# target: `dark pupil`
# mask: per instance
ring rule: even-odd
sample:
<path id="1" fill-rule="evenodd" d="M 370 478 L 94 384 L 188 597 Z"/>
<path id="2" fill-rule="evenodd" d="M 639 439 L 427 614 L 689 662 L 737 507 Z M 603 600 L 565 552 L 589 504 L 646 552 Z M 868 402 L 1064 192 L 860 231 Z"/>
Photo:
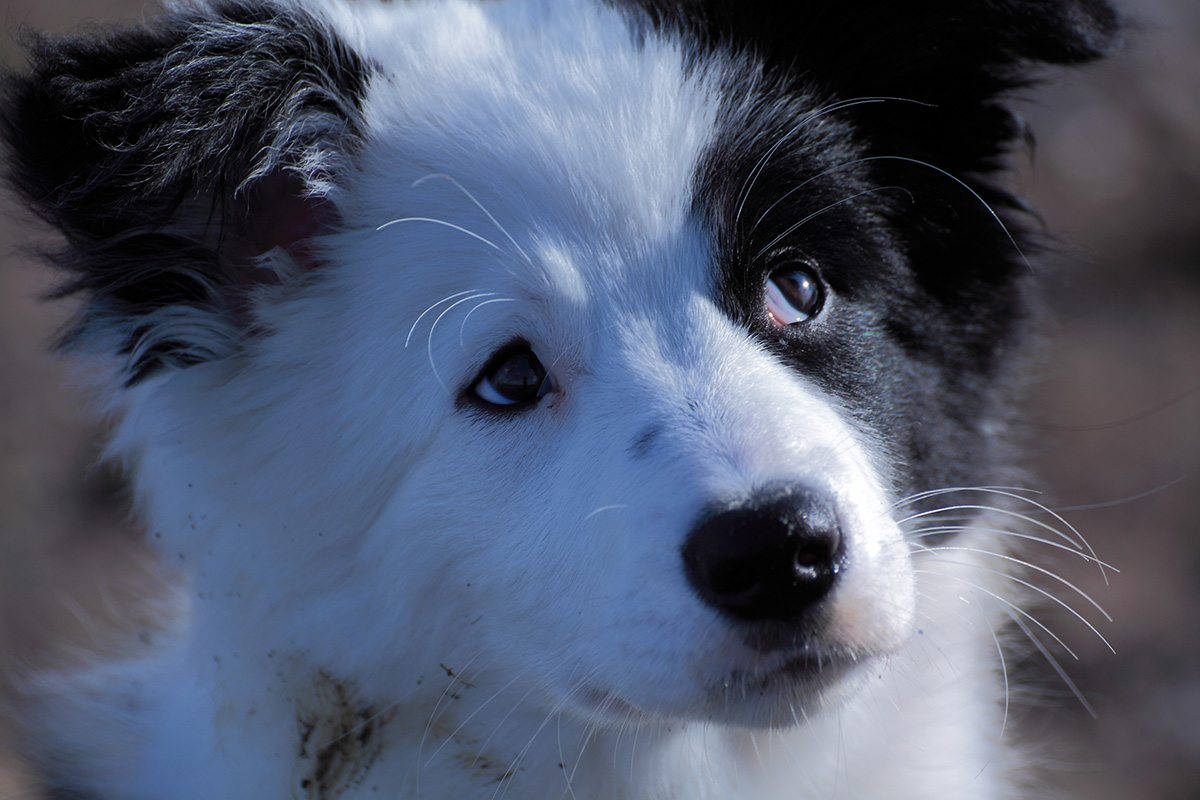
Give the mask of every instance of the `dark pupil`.
<path id="1" fill-rule="evenodd" d="M 781 293 L 795 310 L 811 315 L 815 309 L 817 297 L 816 289 L 813 281 L 806 273 L 797 271 L 789 271 L 775 274 L 773 278 Z"/>
<path id="2" fill-rule="evenodd" d="M 520 400 L 530 398 L 536 395 L 545 377 L 544 369 L 536 357 L 530 353 L 521 353 L 510 358 L 497 368 L 492 379 L 492 385 L 498 393 L 511 400 Z"/>

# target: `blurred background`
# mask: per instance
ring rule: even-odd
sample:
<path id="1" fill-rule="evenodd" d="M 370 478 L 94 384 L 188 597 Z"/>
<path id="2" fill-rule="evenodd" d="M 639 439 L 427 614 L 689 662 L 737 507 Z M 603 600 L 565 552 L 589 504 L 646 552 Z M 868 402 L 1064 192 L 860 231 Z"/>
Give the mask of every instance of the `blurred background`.
<path id="1" fill-rule="evenodd" d="M 1115 654 L 1075 619 L 1049 608 L 1041 617 L 1077 654 L 1057 656 L 1096 714 L 1095 718 L 1043 661 L 1030 658 L 1019 670 L 1018 681 L 1035 689 L 1036 703 L 1021 713 L 1022 736 L 1044 744 L 1047 781 L 1060 796 L 1098 800 L 1179 800 L 1200 798 L 1200 0 L 1127 0 L 1123 8 L 1140 24 L 1116 57 L 1031 93 L 1021 108 L 1037 132 L 1038 147 L 1021 171 L 1020 181 L 1064 246 L 1042 269 L 1061 273 L 1048 294 L 1058 313 L 1044 362 L 1044 379 L 1032 409 L 1039 489 L 1120 573 L 1108 578 L 1075 558 L 1054 567 L 1109 611 L 1111 622 L 1094 612 L 1088 617 L 1112 644 Z M 90 426 L 64 367 L 47 355 L 47 344 L 71 312 L 68 304 L 38 302 L 50 286 L 50 276 L 20 251 L 46 237 L 5 199 L 0 201 L 0 675 L 42 658 L 63 639 L 104 647 L 108 625 L 145 588 L 139 532 L 127 525 L 121 476 L 94 465 L 102 432 Z M 60 31 L 87 19 L 135 18 L 153 7 L 139 0 L 0 0 L 0 61 L 19 64 L 11 33 L 20 25 Z M 16 766 L 7 762 L 0 718 L 0 800 L 27 798 Z"/>

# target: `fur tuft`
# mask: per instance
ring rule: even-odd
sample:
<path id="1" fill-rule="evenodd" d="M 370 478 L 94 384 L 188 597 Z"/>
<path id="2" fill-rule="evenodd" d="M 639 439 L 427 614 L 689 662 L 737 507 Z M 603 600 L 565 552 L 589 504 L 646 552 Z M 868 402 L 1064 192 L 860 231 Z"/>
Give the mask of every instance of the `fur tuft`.
<path id="1" fill-rule="evenodd" d="M 361 131 L 360 104 L 369 74 L 367 63 L 341 44 L 319 19 L 289 4 L 222 1 L 206 6 L 191 6 L 138 27 L 101 36 L 33 37 L 29 48 L 32 70 L 6 78 L 3 125 L 9 152 L 9 179 L 40 216 L 63 233 L 67 246 L 52 259 L 72 276 L 57 295 L 86 294 L 84 315 L 62 340 L 64 349 L 93 349 L 98 342 L 122 355 L 121 373 L 129 386 L 165 367 L 183 367 L 234 353 L 246 328 L 245 306 L 255 285 L 279 281 L 279 258 L 263 265 L 259 258 L 279 246 L 301 261 L 304 240 L 331 224 L 325 199 Z"/>

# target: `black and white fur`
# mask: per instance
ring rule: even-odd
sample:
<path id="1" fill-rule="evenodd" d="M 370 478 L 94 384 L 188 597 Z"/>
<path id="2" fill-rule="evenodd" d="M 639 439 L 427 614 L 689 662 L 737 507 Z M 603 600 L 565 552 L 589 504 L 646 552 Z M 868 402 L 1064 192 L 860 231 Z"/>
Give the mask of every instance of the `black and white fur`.
<path id="1" fill-rule="evenodd" d="M 1103 0 L 808 0 L 759 4 L 732 0 L 517 0 L 378 3 L 286 0 L 181 1 L 138 27 L 32 41 L 30 71 L 7 77 L 2 116 L 12 185 L 66 240 L 55 258 L 87 305 L 61 344 L 85 362 L 117 427 L 108 454 L 128 466 L 145 526 L 178 587 L 162 617 L 121 658 L 31 679 L 21 709 L 29 757 L 50 797 L 160 800 L 334 798 L 721 800 L 1028 797 L 1006 727 L 1005 627 L 1035 628 L 1011 553 L 1023 538 L 1082 552 L 1070 532 L 1023 499 L 1013 430 L 1037 302 L 1026 211 L 1000 175 L 1023 126 L 1004 103 L 1042 65 L 1087 62 L 1109 47 L 1118 22 Z"/>

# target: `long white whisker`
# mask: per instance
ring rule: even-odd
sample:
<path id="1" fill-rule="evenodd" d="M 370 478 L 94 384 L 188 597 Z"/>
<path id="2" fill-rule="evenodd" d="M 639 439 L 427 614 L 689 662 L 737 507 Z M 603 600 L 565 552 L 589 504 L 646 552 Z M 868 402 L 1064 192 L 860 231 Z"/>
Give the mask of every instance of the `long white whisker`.
<path id="1" fill-rule="evenodd" d="M 442 702 L 448 699 L 451 695 L 451 690 L 460 679 L 458 676 L 463 674 L 485 650 L 481 647 L 458 671 L 458 675 L 450 675 L 450 679 L 431 712 L 417 750 L 417 757 L 418 771 L 421 766 L 421 755 L 430 733 L 445 711 L 442 707 Z M 448 702 L 446 708 L 450 707 Z"/>
<path id="2" fill-rule="evenodd" d="M 406 217 L 391 220 L 378 226 L 374 231 L 378 232 L 397 224 L 416 222 L 420 222 L 434 224 L 450 228 L 465 234 L 489 246 L 498 251 L 502 250 L 495 243 L 480 235 L 470 230 L 456 224 L 443 220 L 426 217 Z"/>
<path id="3" fill-rule="evenodd" d="M 442 179 L 448 181 L 457 188 L 477 207 L 483 212 L 498 230 L 500 230 L 527 263 L 534 263 L 511 235 L 508 230 L 503 227 L 486 207 L 469 191 L 457 180 L 448 174 L 436 173 L 424 177 L 413 182 L 412 186 L 416 187 L 429 180 L 436 179 Z"/>
<path id="4" fill-rule="evenodd" d="M 582 521 L 586 522 L 598 514 L 606 511 L 624 509 L 629 507 L 625 504 L 618 504 L 616 505 L 610 505 L 598 507 L 584 517 Z"/>
<path id="5" fill-rule="evenodd" d="M 760 751 L 756 736 L 753 732 L 750 732 L 750 739 L 758 764 L 764 773 L 768 772 L 766 764 Z"/>
<path id="6" fill-rule="evenodd" d="M 488 737 L 480 746 L 475 757 L 471 763 L 472 765 L 479 761 L 485 751 L 492 740 L 513 713 L 524 704 L 527 699 L 533 692 L 536 687 L 531 686 L 522 697 L 517 700 L 494 727 L 491 733 Z M 516 678 L 504 687 L 506 689 Z"/>
<path id="7" fill-rule="evenodd" d="M 1086 539 L 1071 523 L 1055 511 L 1034 499 L 1000 488 L 989 488 L 985 492 L 1018 500 L 1027 504 L 1049 515 L 1052 519 L 1066 527 L 1082 545 L 1096 562 L 1101 565 L 1101 574 L 1107 585 L 1109 579 L 1104 571 L 1104 562 L 1100 561 Z M 1027 521 L 1032 519 L 1027 516 L 1023 516 Z"/>
<path id="8" fill-rule="evenodd" d="M 425 309 L 416 319 L 410 328 L 404 344 L 404 348 L 408 347 L 414 334 L 416 329 L 424 317 L 441 305 L 463 296 L 474 293 L 476 290 L 471 289 L 454 293 L 437 301 Z"/>
<path id="9" fill-rule="evenodd" d="M 1164 484 L 1143 492 L 1116 500 L 1082 505 L 1055 507 L 1054 512 L 1070 512 L 1101 509 L 1125 504 L 1140 500 L 1166 490 L 1187 479 L 1188 475 L 1182 475 Z"/>
<path id="10" fill-rule="evenodd" d="M 925 518 L 935 515 L 944 511 L 965 510 L 985 511 L 1011 517 L 1045 530 L 1066 541 L 1077 549 L 1082 551 L 1086 548 L 1087 552 L 1096 559 L 1094 552 L 1073 526 L 1067 525 L 1070 531 L 1080 538 L 1080 542 L 1073 539 L 1062 531 L 1046 523 L 1019 512 L 1001 507 L 967 504 L 954 506 L 949 506 L 939 509 L 915 513 L 898 521 L 897 524 L 902 525 L 913 520 Z"/>
<path id="11" fill-rule="evenodd" d="M 918 492 L 907 496 L 893 503 L 891 507 L 895 509 L 903 506 L 912 504 L 932 497 L 958 493 L 971 492 L 989 493 L 996 492 L 1026 493 L 1036 495 L 1043 494 L 1039 490 L 1023 487 L 993 486 L 959 486 L 955 487 L 946 487 Z M 1016 495 L 1020 499 L 1025 499 L 1023 495 Z"/>
<path id="12" fill-rule="evenodd" d="M 449 680 L 432 709 L 426 723 L 422 738 L 418 748 L 418 757 L 429 734 L 433 729 L 441 718 L 444 713 L 449 709 L 450 703 L 446 703 L 444 708 L 442 704 L 453 696 L 452 690 L 457 682 L 456 676 L 449 676 Z"/>
<path id="13" fill-rule="evenodd" d="M 976 548 L 948 545 L 939 545 L 925 548 L 925 552 L 940 552 L 953 551 L 975 553 L 1008 561 L 1052 578 L 1072 590 L 1091 605 L 1104 616 L 1107 621 L 1112 622 L 1111 616 L 1089 595 L 1076 585 L 1055 573 L 1042 567 L 1010 555 Z M 1018 578 L 1002 571 L 996 570 L 998 574 L 1004 575 L 1011 580 L 1023 582 Z M 973 568 L 991 570 L 980 565 L 972 565 Z"/>
<path id="14" fill-rule="evenodd" d="M 373 722 L 379 719 L 402 703 L 402 700 L 396 700 L 383 706 L 380 710 L 364 719 L 357 724 L 317 747 L 313 752 L 318 753 L 361 730 Z"/>
<path id="15" fill-rule="evenodd" d="M 1058 636 L 1044 624 L 1020 607 L 995 592 L 989 590 L 978 584 L 956 575 L 929 570 L 915 569 L 914 574 L 927 574 L 957 581 L 971 588 L 981 592 L 991 597 L 1012 611 L 1026 618 L 1052 638 L 1061 647 L 1076 660 L 1080 660 L 1073 650 Z"/>
<path id="16" fill-rule="evenodd" d="M 1114 566 L 1098 559 L 1076 548 L 1039 536 L 1000 528 L 982 527 L 971 525 L 940 525 L 918 528 L 906 533 L 907 537 L 914 539 L 944 534 L 969 531 L 978 531 L 1008 537 L 1031 541 L 1053 548 L 1062 550 L 1087 562 L 1093 563 L 1119 574 L 1120 570 Z"/>
<path id="17" fill-rule="evenodd" d="M 1026 636 L 1035 646 L 1082 705 L 1094 719 L 1098 718 L 1096 711 L 1086 699 L 1075 683 L 1067 674 L 1065 670 L 1058 661 L 1028 627 L 1023 621 L 1009 611 L 1009 615 Z"/>
<path id="18" fill-rule="evenodd" d="M 758 260 L 779 242 L 807 223 L 819 216 L 837 207 L 862 196 L 890 190 L 902 191 L 910 194 L 906 188 L 899 186 L 882 186 L 868 189 L 858 192 L 829 204 L 821 209 L 806 216 L 791 226 L 758 251 L 754 258 Z"/>
<path id="19" fill-rule="evenodd" d="M 1004 707 L 1001 726 L 997 739 L 1002 740 L 1006 730 L 1010 712 L 1010 706 L 1011 694 L 1008 670 L 1003 648 L 996 633 L 995 629 L 988 618 L 988 614 L 980 614 L 988 629 L 997 650 L 1004 688 Z M 978 596 L 975 604 L 979 604 Z"/>
<path id="20" fill-rule="evenodd" d="M 431 324 L 427 338 L 427 352 L 430 368 L 439 383 L 448 395 L 452 393 L 437 371 L 434 361 L 433 352 L 433 340 L 436 329 L 441 320 L 457 306 L 475 299 L 494 296 L 495 292 L 473 294 L 455 301 L 441 311 Z"/>
<path id="21" fill-rule="evenodd" d="M 566 701 L 566 697 L 557 702 L 554 708 L 549 712 L 521 750 L 510 766 L 510 773 L 515 775 L 524 759 L 543 729 L 548 725 L 551 719 L 558 718 L 562 707 Z M 499 794 L 500 799 L 505 796 L 512 782 L 510 779 Z"/>
<path id="22" fill-rule="evenodd" d="M 847 161 L 822 171 L 804 180 L 784 193 L 762 212 L 751 227 L 747 238 L 752 234 L 769 214 L 782 202 L 795 193 L 814 181 L 820 178 L 840 170 L 862 163 L 863 158 Z"/>
<path id="23" fill-rule="evenodd" d="M 560 714 L 557 719 L 556 732 L 556 739 L 558 750 L 559 764 L 562 765 L 562 770 L 565 781 L 567 793 L 572 800 L 578 800 L 572 785 L 571 775 L 566 774 L 565 766 L 567 758 L 563 748 L 562 739 L 562 715 Z"/>
<path id="24" fill-rule="evenodd" d="M 511 298 L 498 297 L 493 299 L 482 301 L 469 310 L 461 322 L 460 327 L 459 339 L 461 348 L 465 349 L 464 333 L 467 322 L 472 315 L 483 306 L 496 303 L 501 303 L 516 302 Z"/>
<path id="25" fill-rule="evenodd" d="M 519 679 L 515 677 L 491 695 L 478 706 L 447 736 L 443 740 L 436 750 L 430 755 L 423 766 L 427 767 L 449 742 L 481 711 L 504 692 Z"/>
<path id="26" fill-rule="evenodd" d="M 864 161 L 889 160 L 905 162 L 928 168 L 950 179 L 971 194 L 988 212 L 999 226 L 1029 270 L 1034 271 L 1031 263 L 1001 217 L 992 207 L 977 191 L 964 181 L 946 170 L 921 160 L 902 156 L 890 155 L 882 155 L 863 158 Z"/>
<path id="27" fill-rule="evenodd" d="M 790 141 L 799 130 L 826 115 L 856 106 L 889 102 L 905 102 L 923 106 L 934 107 L 930 104 L 906 98 L 879 96 L 877 97 L 862 97 L 836 101 L 806 114 L 790 129 L 784 134 L 778 137 L 776 141 L 758 161 L 744 182 L 739 194 L 739 204 L 735 216 L 735 224 L 740 221 L 744 206 L 754 185 L 769 161 L 782 146 Z"/>

